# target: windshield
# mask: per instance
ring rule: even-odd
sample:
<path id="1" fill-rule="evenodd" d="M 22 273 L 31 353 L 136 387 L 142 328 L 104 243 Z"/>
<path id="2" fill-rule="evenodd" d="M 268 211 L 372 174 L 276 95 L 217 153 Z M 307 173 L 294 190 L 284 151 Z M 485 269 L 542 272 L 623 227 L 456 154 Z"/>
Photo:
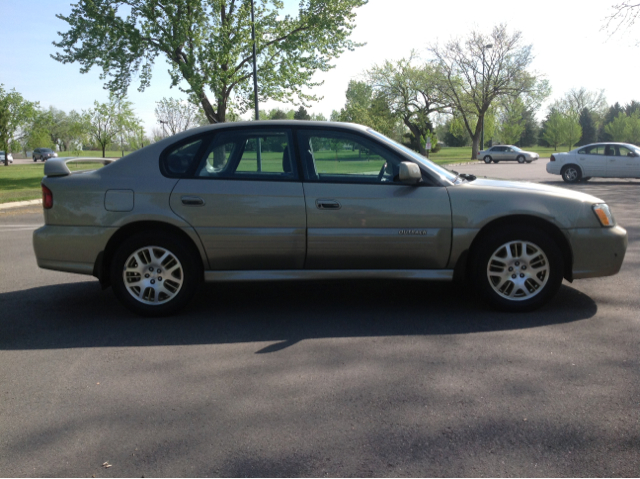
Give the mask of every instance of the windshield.
<path id="1" fill-rule="evenodd" d="M 415 160 L 429 169 L 441 177 L 451 182 L 455 182 L 457 176 L 450 171 L 438 165 L 416 152 L 395 141 L 372 129 L 368 129 L 367 131 L 388 143 L 391 144 L 400 149 Z"/>
<path id="2" fill-rule="evenodd" d="M 628 144 L 630 145 L 627 145 L 634 153 L 640 156 L 640 147 L 638 147 L 634 145 Z"/>
<path id="3" fill-rule="evenodd" d="M 515 151 L 520 152 L 524 150 L 519 149 L 521 148 L 515 146 L 511 146 L 511 148 Z"/>

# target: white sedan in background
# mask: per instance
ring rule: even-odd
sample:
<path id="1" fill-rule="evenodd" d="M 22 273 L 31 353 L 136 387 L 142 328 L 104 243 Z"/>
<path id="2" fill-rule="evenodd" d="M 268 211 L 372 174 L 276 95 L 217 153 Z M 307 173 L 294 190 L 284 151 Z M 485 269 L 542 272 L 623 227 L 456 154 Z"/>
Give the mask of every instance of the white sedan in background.
<path id="1" fill-rule="evenodd" d="M 539 154 L 534 152 L 525 151 L 516 146 L 510 145 L 495 145 L 488 149 L 484 150 L 478 152 L 477 159 L 483 161 L 488 164 L 492 162 L 497 163 L 500 161 L 517 161 L 520 163 L 530 163 L 535 160 L 539 159 Z"/>
<path id="2" fill-rule="evenodd" d="M 5 161 L 5 153 L 4 151 L 0 151 L 0 162 L 4 163 Z M 7 159 L 8 159 L 8 163 L 13 163 L 13 157 L 11 153 L 9 153 Z"/>
<path id="3" fill-rule="evenodd" d="M 572 183 L 589 180 L 593 177 L 614 178 L 635 178 L 640 179 L 640 148 L 632 144 L 620 143 L 596 143 L 583 146 L 567 152 L 553 154 L 546 166 L 546 171 L 551 174 L 561 175 L 565 182 Z"/>

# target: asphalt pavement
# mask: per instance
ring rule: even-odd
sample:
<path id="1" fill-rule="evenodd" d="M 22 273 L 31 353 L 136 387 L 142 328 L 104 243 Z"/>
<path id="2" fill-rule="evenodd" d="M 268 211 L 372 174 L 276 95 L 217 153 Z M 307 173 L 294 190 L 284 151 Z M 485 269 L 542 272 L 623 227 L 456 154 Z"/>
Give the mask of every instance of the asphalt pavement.
<path id="1" fill-rule="evenodd" d="M 40 206 L 0 211 L 0 477 L 285 476 L 530 476 L 638 476 L 640 472 L 640 257 L 639 180 L 594 180 L 568 187 L 596 195 L 609 203 L 618 222 L 629 231 L 629 248 L 619 275 L 564 283 L 555 300 L 537 312 L 522 314 L 497 313 L 476 300 L 464 286 L 404 281 L 341 281 L 298 283 L 206 284 L 183 314 L 172 318 L 145 319 L 132 315 L 118 303 L 110 289 L 102 291 L 94 278 L 38 269 L 32 252 L 31 233 L 43 222 Z M 547 175 L 541 161 L 530 164 L 472 164 L 452 167 L 460 172 L 566 186 L 558 176 Z"/>

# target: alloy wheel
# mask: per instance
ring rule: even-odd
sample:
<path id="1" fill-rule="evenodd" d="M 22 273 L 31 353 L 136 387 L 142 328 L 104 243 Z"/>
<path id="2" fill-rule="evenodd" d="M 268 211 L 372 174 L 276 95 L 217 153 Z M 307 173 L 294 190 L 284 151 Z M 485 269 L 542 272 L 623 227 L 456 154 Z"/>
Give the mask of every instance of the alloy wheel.
<path id="1" fill-rule="evenodd" d="M 544 251 L 532 242 L 519 240 L 505 243 L 495 250 L 488 262 L 486 271 L 490 286 L 499 296 L 511 301 L 522 301 L 530 299 L 537 295 L 543 290 L 549 279 L 550 273 L 549 261 Z"/>

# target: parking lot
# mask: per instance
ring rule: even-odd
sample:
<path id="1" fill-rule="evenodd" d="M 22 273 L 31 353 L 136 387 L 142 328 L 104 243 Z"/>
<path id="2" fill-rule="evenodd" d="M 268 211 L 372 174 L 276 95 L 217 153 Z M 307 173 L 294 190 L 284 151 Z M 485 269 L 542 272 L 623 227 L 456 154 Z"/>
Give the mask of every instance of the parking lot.
<path id="1" fill-rule="evenodd" d="M 145 476 L 577 476 L 638 476 L 640 469 L 640 237 L 640 180 L 595 180 L 570 186 L 545 172 L 545 159 L 529 164 L 506 163 L 451 166 L 456 171 L 483 176 L 539 182 L 585 191 L 608 202 L 617 220 L 629 232 L 629 246 L 621 272 L 612 277 L 565 282 L 556 298 L 543 309 L 527 314 L 498 313 L 483 305 L 461 285 L 398 281 L 340 281 L 288 283 L 205 284 L 186 311 L 172 318 L 146 319 L 132 315 L 117 302 L 111 290 L 102 291 L 94 278 L 38 269 L 31 245 L 31 232 L 43 222 L 39 206 L 0 211 L 0 476 L 140 477 Z"/>

